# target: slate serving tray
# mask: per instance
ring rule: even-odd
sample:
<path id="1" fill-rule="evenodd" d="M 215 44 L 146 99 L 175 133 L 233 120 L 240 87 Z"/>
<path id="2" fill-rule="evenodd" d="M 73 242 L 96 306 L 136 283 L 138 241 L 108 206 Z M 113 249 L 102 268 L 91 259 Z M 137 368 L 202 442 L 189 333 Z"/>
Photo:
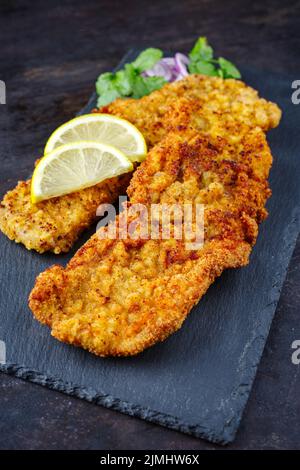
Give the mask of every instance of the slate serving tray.
<path id="1" fill-rule="evenodd" d="M 37 274 L 54 263 L 65 263 L 90 234 L 85 234 L 71 253 L 63 256 L 41 255 L 31 252 L 0 235 L 0 277 L 1 281 L 0 300 L 0 339 L 5 341 L 7 350 L 7 363 L 0 365 L 0 370 L 65 393 L 211 441 L 224 444 L 233 440 L 246 404 L 275 311 L 286 272 L 299 230 L 300 174 L 298 125 L 300 121 L 300 108 L 291 103 L 291 81 L 271 74 L 242 68 L 242 74 L 245 81 L 259 90 L 262 96 L 277 102 L 283 110 L 283 118 L 279 128 L 269 133 L 268 138 L 275 158 L 270 179 L 273 195 L 268 204 L 269 218 L 261 225 L 259 237 L 248 267 L 225 272 L 215 283 L 189 316 L 182 329 L 165 341 L 132 358 L 102 359 L 80 349 L 60 343 L 50 336 L 48 328 L 35 321 L 27 306 L 27 298 Z M 82 112 L 88 112 L 95 104 L 95 94 Z M 137 50 L 130 52 L 121 62 L 134 60 Z"/>

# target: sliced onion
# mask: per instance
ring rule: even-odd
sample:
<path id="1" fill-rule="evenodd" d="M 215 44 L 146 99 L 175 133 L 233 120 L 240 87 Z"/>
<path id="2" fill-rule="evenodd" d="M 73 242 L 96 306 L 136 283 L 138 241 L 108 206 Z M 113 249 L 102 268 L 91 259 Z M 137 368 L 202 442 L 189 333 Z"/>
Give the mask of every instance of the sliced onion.
<path id="1" fill-rule="evenodd" d="M 176 66 L 175 58 L 169 57 L 164 57 L 166 58 L 162 58 L 161 61 L 162 62 L 172 68 Z"/>
<path id="2" fill-rule="evenodd" d="M 162 76 L 165 80 L 169 82 L 181 80 L 183 78 L 188 75 L 188 71 L 186 66 L 188 65 L 189 61 L 188 57 L 180 53 L 176 53 L 174 58 L 168 57 L 162 59 L 158 62 L 150 69 L 142 73 L 142 75 L 147 77 L 156 76 Z"/>
<path id="3" fill-rule="evenodd" d="M 152 69 L 146 70 L 145 75 L 150 77 L 153 76 L 159 76 L 163 77 L 167 81 L 171 81 L 173 73 L 171 68 L 167 63 L 163 62 L 163 58 L 162 60 L 155 64 L 155 65 Z"/>
<path id="4" fill-rule="evenodd" d="M 178 73 L 177 79 L 179 79 L 178 77 L 181 76 L 181 78 L 182 78 L 188 75 L 187 65 L 189 64 L 189 58 L 185 55 L 181 53 L 176 53 L 175 56 L 176 68 L 177 66 Z"/>

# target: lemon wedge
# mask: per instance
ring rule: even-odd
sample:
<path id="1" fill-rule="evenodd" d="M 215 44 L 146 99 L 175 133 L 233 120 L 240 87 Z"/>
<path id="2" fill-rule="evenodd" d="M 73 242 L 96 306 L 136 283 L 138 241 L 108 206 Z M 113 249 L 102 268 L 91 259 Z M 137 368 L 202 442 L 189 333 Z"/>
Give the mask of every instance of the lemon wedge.
<path id="1" fill-rule="evenodd" d="M 46 145 L 44 153 L 47 154 L 51 152 L 59 146 L 77 141 L 94 141 L 112 145 L 122 151 L 130 160 L 139 162 L 145 159 L 147 148 L 145 140 L 141 132 L 131 123 L 121 118 L 107 114 L 94 113 L 80 116 L 75 118 L 64 124 L 55 130 L 50 137 Z"/>
<path id="2" fill-rule="evenodd" d="M 32 177 L 31 188 L 31 199 L 33 204 L 49 198 L 60 196 L 92 186 L 105 180 L 133 170 L 133 164 L 120 150 L 112 146 L 97 142 L 83 141 L 62 145 L 46 155 L 40 160 L 35 169 Z"/>

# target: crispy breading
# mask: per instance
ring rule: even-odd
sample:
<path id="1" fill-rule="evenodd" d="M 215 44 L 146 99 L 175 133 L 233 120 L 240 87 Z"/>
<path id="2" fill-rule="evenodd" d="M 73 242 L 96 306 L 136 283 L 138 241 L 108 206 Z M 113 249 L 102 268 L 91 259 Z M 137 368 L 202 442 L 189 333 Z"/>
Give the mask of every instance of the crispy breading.
<path id="1" fill-rule="evenodd" d="M 13 190 L 7 192 L 0 206 L 0 228 L 5 235 L 19 243 L 23 243 L 28 250 L 33 249 L 41 253 L 51 250 L 56 254 L 69 251 L 83 230 L 89 227 L 96 218 L 96 210 L 100 203 L 114 203 L 121 191 L 125 192 L 131 176 L 127 174 L 121 177 L 111 179 L 92 187 L 60 197 L 50 199 L 35 204 L 31 204 L 30 190 L 31 180 L 19 182 Z"/>
<path id="2" fill-rule="evenodd" d="M 111 113 L 129 120 L 139 128 L 144 135 L 150 147 L 159 142 L 170 130 L 189 125 L 204 133 L 223 135 L 229 133 L 232 126 L 238 123 L 245 124 L 251 127 L 259 126 L 264 130 L 274 127 L 279 123 L 280 111 L 276 105 L 258 97 L 257 92 L 240 81 L 197 75 L 192 75 L 180 81 L 166 85 L 161 89 L 139 100 L 129 99 L 117 100 L 99 111 Z M 30 201 L 30 181 L 19 183 L 16 188 L 8 192 L 0 206 L 0 229 L 11 239 L 24 244 L 29 249 L 34 249 L 41 253 L 49 250 L 58 253 L 68 251 L 83 229 L 89 226 L 95 218 L 95 212 L 98 205 L 105 202 L 111 202 L 123 192 L 128 178 L 114 180 L 83 191 L 33 205 Z"/>
<path id="3" fill-rule="evenodd" d="M 237 123 L 242 123 L 252 127 L 259 126 L 265 131 L 277 126 L 281 116 L 281 112 L 277 105 L 259 97 L 258 92 L 241 81 L 232 79 L 224 79 L 217 77 L 211 77 L 203 75 L 189 75 L 185 79 L 165 85 L 162 89 L 153 92 L 149 95 L 138 100 L 132 99 L 117 99 L 112 103 L 99 109 L 98 111 L 115 115 L 128 120 L 140 129 L 150 146 L 155 145 L 165 136 L 170 124 L 170 112 L 173 106 L 182 98 L 196 100 L 200 108 L 200 116 L 204 118 L 202 122 L 199 118 L 199 127 L 203 128 L 206 124 L 205 117 L 207 113 L 214 113 L 221 118 L 233 119 Z"/>
<path id="4" fill-rule="evenodd" d="M 205 136 L 190 128 L 182 127 L 169 135 L 148 153 L 147 158 L 136 171 L 129 187 L 130 205 L 117 219 L 117 226 L 123 225 L 126 214 L 130 222 L 137 220 L 130 212 L 133 203 L 140 203 L 149 208 L 151 204 L 205 204 L 205 242 L 203 247 L 196 250 L 188 249 L 184 239 L 168 238 L 149 239 L 141 237 L 138 227 L 133 233 L 137 238 L 128 237 L 124 239 L 100 239 L 108 233 L 108 229 L 103 229 L 92 237 L 76 254 L 65 269 L 56 265 L 39 275 L 30 296 L 29 305 L 38 320 L 50 326 L 54 337 L 62 341 L 82 347 L 100 356 L 136 354 L 155 343 L 164 339 L 179 328 L 191 309 L 199 300 L 214 280 L 225 268 L 236 268 L 247 264 L 252 247 L 256 239 L 259 224 L 266 216 L 265 202 L 270 195 L 267 179 L 272 160 L 271 154 L 263 131 L 259 127 L 252 129 L 237 124 L 226 136 Z"/>

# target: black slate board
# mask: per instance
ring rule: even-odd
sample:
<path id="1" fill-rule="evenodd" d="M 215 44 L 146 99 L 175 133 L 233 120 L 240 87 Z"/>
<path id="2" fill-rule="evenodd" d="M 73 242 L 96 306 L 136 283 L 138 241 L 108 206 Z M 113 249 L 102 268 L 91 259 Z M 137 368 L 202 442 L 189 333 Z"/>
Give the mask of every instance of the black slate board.
<path id="1" fill-rule="evenodd" d="M 74 252 L 63 256 L 39 255 L 11 242 L 1 234 L 0 238 L 1 280 L 0 303 L 0 339 L 6 341 L 7 363 L 0 366 L 0 370 L 48 387 L 199 437 L 223 444 L 233 440 L 249 395 L 256 371 L 266 340 L 289 262 L 299 230 L 300 175 L 298 126 L 300 115 L 300 108 L 291 103 L 291 81 L 271 74 L 242 68 L 243 80 L 259 90 L 262 96 L 277 102 L 283 110 L 283 118 L 279 128 L 269 133 L 269 139 L 275 160 L 270 179 L 273 195 L 268 204 L 270 215 L 260 228 L 260 234 L 248 267 L 225 272 L 215 283 L 201 301 L 193 310 L 181 330 L 162 343 L 133 358 L 107 359 L 98 358 L 80 349 L 60 343 L 50 336 L 48 328 L 34 320 L 27 306 L 27 298 L 37 274 L 53 263 L 65 264 Z M 94 95 L 83 112 L 87 112 L 96 104 Z M 137 52 L 132 50 L 125 60 L 132 60 Z M 85 234 L 76 246 L 77 249 L 90 234 Z"/>

